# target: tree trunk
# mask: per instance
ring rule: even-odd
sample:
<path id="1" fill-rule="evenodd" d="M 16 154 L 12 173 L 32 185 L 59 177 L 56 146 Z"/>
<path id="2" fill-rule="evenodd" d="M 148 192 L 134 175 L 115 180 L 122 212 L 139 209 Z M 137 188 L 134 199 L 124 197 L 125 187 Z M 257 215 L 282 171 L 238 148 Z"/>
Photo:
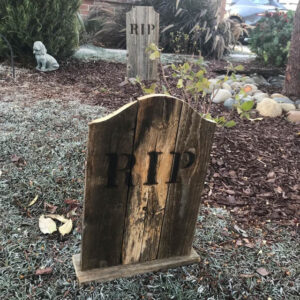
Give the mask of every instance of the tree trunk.
<path id="1" fill-rule="evenodd" d="M 219 12 L 219 20 L 221 23 L 224 19 L 226 11 L 226 0 L 222 0 L 220 1 Z"/>
<path id="2" fill-rule="evenodd" d="M 287 67 L 286 72 L 285 80 L 284 93 L 289 96 L 293 96 L 300 97 L 300 3 L 299 1 L 297 8 L 294 21 L 294 27 L 292 37 L 290 50 Z"/>

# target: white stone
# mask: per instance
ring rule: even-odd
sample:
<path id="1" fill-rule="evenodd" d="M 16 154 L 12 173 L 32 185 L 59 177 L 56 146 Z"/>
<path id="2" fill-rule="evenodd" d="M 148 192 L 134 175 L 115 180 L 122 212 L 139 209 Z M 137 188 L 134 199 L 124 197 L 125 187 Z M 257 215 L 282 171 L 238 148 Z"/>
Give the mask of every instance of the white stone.
<path id="1" fill-rule="evenodd" d="M 229 97 L 230 99 L 232 95 L 228 90 L 224 89 L 220 89 L 215 91 L 214 91 L 211 96 L 213 100 L 211 100 L 215 103 L 221 103 L 228 99 Z"/>
<path id="2" fill-rule="evenodd" d="M 206 92 L 210 94 L 215 90 L 219 89 L 221 86 L 220 80 L 215 78 L 214 79 L 210 79 L 208 80 L 210 84 L 209 88 Z"/>
<path id="3" fill-rule="evenodd" d="M 276 117 L 281 116 L 282 112 L 282 107 L 277 102 L 270 98 L 266 98 L 257 104 L 257 108 L 256 108 L 260 115 L 266 117 Z"/>
<path id="4" fill-rule="evenodd" d="M 234 82 L 231 84 L 231 88 L 234 90 L 239 90 L 242 86 L 243 85 L 239 82 Z"/>
<path id="5" fill-rule="evenodd" d="M 232 89 L 230 85 L 228 83 L 224 82 L 222 85 L 222 88 L 228 90 L 230 93 L 232 90 Z"/>
<path id="6" fill-rule="evenodd" d="M 252 95 L 258 90 L 257 86 L 253 84 L 245 84 L 243 87 L 243 89 L 247 94 Z"/>
<path id="7" fill-rule="evenodd" d="M 253 97 L 257 102 L 260 102 L 264 99 L 269 97 L 270 96 L 266 93 L 255 93 Z"/>
<path id="8" fill-rule="evenodd" d="M 288 120 L 291 122 L 298 124 L 300 124 L 300 110 L 296 111 L 296 110 L 294 111 L 290 111 L 288 114 Z"/>
<path id="9" fill-rule="evenodd" d="M 248 84 L 255 84 L 255 83 L 254 79 L 250 78 L 246 78 L 246 80 L 244 82 Z"/>
<path id="10" fill-rule="evenodd" d="M 279 93 L 273 93 L 271 96 L 271 98 L 289 98 Z"/>
<path id="11" fill-rule="evenodd" d="M 288 112 L 296 109 L 296 106 L 294 104 L 286 103 L 279 103 L 279 104 L 283 110 L 283 111 Z"/>

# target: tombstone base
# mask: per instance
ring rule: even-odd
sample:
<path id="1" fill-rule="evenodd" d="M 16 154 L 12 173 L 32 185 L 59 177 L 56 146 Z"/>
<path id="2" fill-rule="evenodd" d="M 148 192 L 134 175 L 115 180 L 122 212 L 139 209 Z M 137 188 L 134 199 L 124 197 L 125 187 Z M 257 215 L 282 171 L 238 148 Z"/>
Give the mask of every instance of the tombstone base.
<path id="1" fill-rule="evenodd" d="M 80 254 L 75 255 L 74 254 L 72 258 L 77 278 L 80 284 L 87 283 L 93 281 L 102 282 L 114 280 L 120 278 L 124 278 L 134 276 L 140 274 L 164 270 L 181 266 L 200 262 L 200 257 L 193 248 L 191 254 L 186 256 L 180 256 L 163 259 L 159 259 L 151 261 L 135 264 L 121 265 L 110 267 L 93 269 L 85 271 L 81 271 L 80 264 Z"/>

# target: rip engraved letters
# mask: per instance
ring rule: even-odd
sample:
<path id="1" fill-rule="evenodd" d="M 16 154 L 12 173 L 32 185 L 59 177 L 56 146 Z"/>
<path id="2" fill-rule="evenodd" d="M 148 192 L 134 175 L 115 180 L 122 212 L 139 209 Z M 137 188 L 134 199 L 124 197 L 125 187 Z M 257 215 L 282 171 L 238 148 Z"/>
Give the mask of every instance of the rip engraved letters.
<path id="1" fill-rule="evenodd" d="M 132 177 L 132 170 L 136 162 L 136 158 L 133 154 L 129 154 L 123 153 L 118 155 L 117 153 L 107 153 L 106 156 L 108 160 L 107 179 L 107 183 L 106 187 L 113 188 L 118 187 L 118 181 L 117 179 L 121 171 L 125 179 L 122 184 L 124 184 L 130 187 L 135 186 Z M 178 183 L 177 177 L 180 169 L 186 169 L 190 167 L 195 163 L 196 157 L 194 153 L 187 151 L 180 153 L 172 151 L 169 155 L 173 155 L 173 164 L 171 167 L 169 181 L 165 184 L 171 184 Z M 161 152 L 152 151 L 148 152 L 149 160 L 147 175 L 147 181 L 142 184 L 149 186 L 158 184 L 157 180 L 157 176 L 160 156 L 164 153 Z M 124 167 L 120 168 L 119 165 L 120 157 L 125 157 L 126 163 Z M 182 158 L 185 156 L 185 159 Z"/>
<path id="2" fill-rule="evenodd" d="M 139 35 L 139 32 L 142 35 L 146 34 L 145 33 L 145 29 L 147 28 L 147 34 L 150 35 L 152 30 L 153 32 L 155 28 L 155 25 L 153 24 L 146 24 L 139 24 L 141 25 L 135 24 L 130 24 L 130 29 L 131 34 Z M 140 31 L 139 29 L 140 26 Z"/>

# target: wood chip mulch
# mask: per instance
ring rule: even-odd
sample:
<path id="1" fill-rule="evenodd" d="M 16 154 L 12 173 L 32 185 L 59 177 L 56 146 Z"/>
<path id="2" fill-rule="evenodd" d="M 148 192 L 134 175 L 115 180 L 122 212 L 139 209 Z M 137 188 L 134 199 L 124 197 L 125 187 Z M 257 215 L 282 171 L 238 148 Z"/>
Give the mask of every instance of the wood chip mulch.
<path id="1" fill-rule="evenodd" d="M 278 222 L 288 225 L 298 226 L 300 219 L 300 126 L 289 123 L 284 116 L 274 119 L 266 118 L 261 121 L 252 122 L 245 120 L 240 120 L 235 114 L 231 117 L 237 121 L 237 126 L 231 129 L 219 128 L 216 133 L 211 157 L 211 161 L 204 190 L 203 200 L 206 205 L 227 207 L 239 222 L 250 225 L 259 222 Z M 122 85 L 126 71 L 126 65 L 102 62 L 82 63 L 71 61 L 63 64 L 59 70 L 51 73 L 42 73 L 32 70 L 18 74 L 16 82 L 12 81 L 0 73 L 1 88 L 0 101 L 7 101 L 14 96 L 29 102 L 44 99 L 61 99 L 66 101 L 79 100 L 83 103 L 103 106 L 112 111 L 142 95 L 141 89 L 137 86 L 129 84 Z M 212 77 L 215 69 L 220 69 L 220 63 L 210 63 L 208 72 Z M 224 109 L 219 106 L 212 109 L 214 113 L 218 112 L 229 115 Z"/>

